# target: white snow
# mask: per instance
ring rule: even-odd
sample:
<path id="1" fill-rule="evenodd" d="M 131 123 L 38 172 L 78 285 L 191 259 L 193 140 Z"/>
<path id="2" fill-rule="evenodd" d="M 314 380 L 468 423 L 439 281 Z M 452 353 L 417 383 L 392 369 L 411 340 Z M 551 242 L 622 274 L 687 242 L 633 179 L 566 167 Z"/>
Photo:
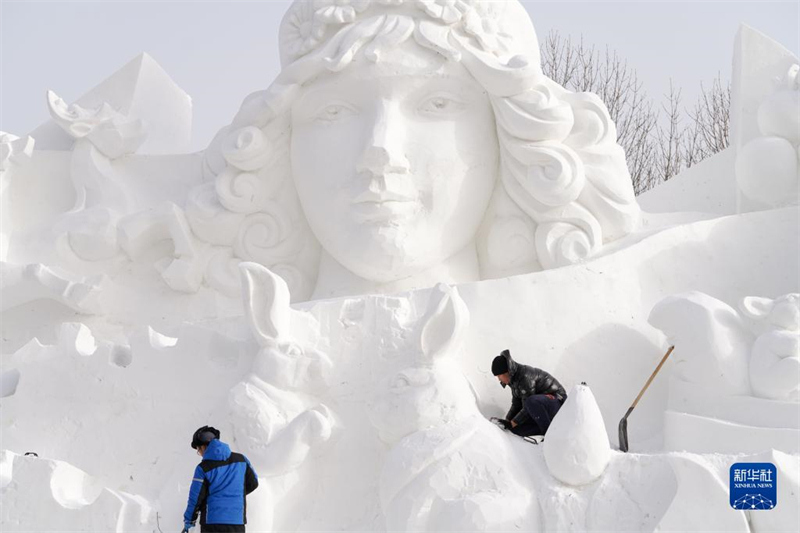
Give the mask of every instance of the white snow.
<path id="1" fill-rule="evenodd" d="M 0 482 L 3 498 L 3 505 L 0 509 L 0 522 L 5 531 L 146 531 L 157 526 L 155 513 L 146 500 L 138 496 L 104 487 L 99 480 L 65 462 L 15 454 L 4 450 L 0 459 Z"/>
<path id="2" fill-rule="evenodd" d="M 578 384 L 569 391 L 567 400 L 559 411 L 548 430 L 544 444 L 544 455 L 548 468 L 554 477 L 568 485 L 583 485 L 595 480 L 602 475 L 610 459 L 610 445 L 602 415 L 591 391 L 587 385 Z"/>
<path id="3" fill-rule="evenodd" d="M 493 196 L 489 213 L 503 220 L 482 249 L 476 245 L 444 266 L 451 283 L 391 294 L 362 294 L 334 264 L 322 269 L 354 295 L 291 305 L 292 287 L 312 288 L 293 264 L 240 263 L 226 243 L 260 253 L 275 245 L 275 234 L 298 228 L 251 209 L 247 191 L 217 193 L 219 165 L 251 170 L 264 167 L 262 144 L 285 142 L 288 129 L 221 132 L 222 156 L 178 155 L 190 124 L 190 101 L 147 55 L 142 55 L 74 105 L 50 98 L 56 121 L 33 131 L 37 149 L 10 136 L 2 136 L 2 372 L 0 376 L 0 528 L 4 531 L 163 531 L 180 527 L 196 456 L 188 444 L 193 430 L 210 423 L 234 449 L 247 455 L 261 478 L 260 488 L 248 497 L 248 530 L 583 531 L 800 531 L 800 309 L 800 216 L 789 178 L 762 183 L 765 202 L 745 203 L 735 170 L 742 143 L 759 138 L 756 108 L 778 93 L 758 76 L 784 76 L 787 58 L 762 38 L 746 34 L 738 40 L 735 118 L 739 140 L 728 150 L 650 193 L 640 203 L 652 212 L 641 215 L 622 189 L 587 194 L 610 240 L 590 243 L 588 234 L 565 220 L 586 215 L 572 203 L 540 233 L 525 235 L 536 224 L 502 191 Z M 490 373 L 491 359 L 506 348 L 517 361 L 548 370 L 571 392 L 540 446 L 499 430 L 487 418 L 504 415 L 512 398 Z M 728 502 L 728 473 L 734 462 L 773 462 L 778 470 L 778 506 L 771 511 L 733 510 Z M 593 97 L 558 94 L 586 114 L 572 143 L 601 139 L 576 157 L 612 157 L 618 147 L 600 134 L 614 130 Z M 617 452 L 617 425 L 670 344 L 676 349 L 627 421 L 631 453 Z M 387 255 L 370 254 L 377 273 L 417 266 L 394 239 Z M 246 100 L 242 113 L 266 121 L 285 86 Z M 493 54 L 481 74 L 497 89 L 496 71 L 528 64 L 518 58 L 499 64 Z M 547 271 L 544 257 L 574 259 L 591 247 L 594 257 Z M 476 281 L 478 261 L 510 276 Z M 319 251 L 307 243 L 282 254 L 318 260 Z M 290 203 L 298 201 L 279 179 L 267 191 Z M 769 136 L 781 131 L 780 114 L 767 112 Z M 573 109 L 547 92 L 554 115 Z M 570 203 L 585 184 L 582 178 L 568 185 Z M 518 22 L 529 34 L 515 44 L 528 46 L 532 34 L 527 20 Z M 531 198 L 524 208 L 540 217 L 542 206 Z M 504 127 L 518 125 L 512 112 Z M 544 195 L 560 202 L 559 190 Z M 194 232 L 216 236 L 204 242 Z M 504 257 L 515 264 L 492 264 Z"/>
<path id="4" fill-rule="evenodd" d="M 110 107 L 124 115 L 132 115 L 146 122 L 151 133 L 141 149 L 142 154 L 167 154 L 189 152 L 192 122 L 192 99 L 179 87 L 150 55 L 141 53 L 100 84 L 79 98 L 75 103 L 83 108 L 92 109 L 107 103 Z M 37 150 L 68 150 L 74 141 L 49 120 L 29 133 L 38 143 Z"/>

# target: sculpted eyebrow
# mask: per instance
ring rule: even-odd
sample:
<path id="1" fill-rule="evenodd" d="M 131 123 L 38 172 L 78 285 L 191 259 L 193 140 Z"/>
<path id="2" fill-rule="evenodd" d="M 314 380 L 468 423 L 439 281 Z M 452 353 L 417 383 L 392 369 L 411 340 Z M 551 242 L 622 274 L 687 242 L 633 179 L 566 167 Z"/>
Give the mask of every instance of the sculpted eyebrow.
<path id="1" fill-rule="evenodd" d="M 303 111 L 308 111 L 313 107 L 328 100 L 346 97 L 350 92 L 341 87 L 337 88 L 337 84 L 326 84 L 308 88 L 302 92 L 294 104 Z"/>

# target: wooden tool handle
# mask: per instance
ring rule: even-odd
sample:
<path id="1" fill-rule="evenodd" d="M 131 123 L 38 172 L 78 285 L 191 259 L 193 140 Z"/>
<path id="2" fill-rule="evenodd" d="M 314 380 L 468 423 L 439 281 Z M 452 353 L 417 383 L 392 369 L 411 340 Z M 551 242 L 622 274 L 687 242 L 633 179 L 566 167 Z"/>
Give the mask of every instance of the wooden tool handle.
<path id="1" fill-rule="evenodd" d="M 672 352 L 675 346 L 671 346 L 663 357 L 659 364 L 651 375 L 631 406 L 631 410 L 635 407 L 642 396 L 650 384 L 665 362 L 668 357 Z"/>

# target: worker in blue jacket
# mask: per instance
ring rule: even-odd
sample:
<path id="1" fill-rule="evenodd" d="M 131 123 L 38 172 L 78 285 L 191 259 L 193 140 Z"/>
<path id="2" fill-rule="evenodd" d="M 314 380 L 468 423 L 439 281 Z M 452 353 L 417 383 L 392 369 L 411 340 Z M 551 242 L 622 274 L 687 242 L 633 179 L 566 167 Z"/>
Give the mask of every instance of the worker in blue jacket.
<path id="1" fill-rule="evenodd" d="M 190 489 L 187 508 L 184 517 L 184 533 L 194 526 L 199 514 L 200 520 L 201 532 L 245 532 L 246 516 L 246 496 L 258 487 L 258 478 L 249 461 L 244 455 L 232 452 L 228 445 L 219 440 L 221 432 L 213 427 L 203 426 L 194 433 L 191 445 L 204 460 L 196 467 Z"/>

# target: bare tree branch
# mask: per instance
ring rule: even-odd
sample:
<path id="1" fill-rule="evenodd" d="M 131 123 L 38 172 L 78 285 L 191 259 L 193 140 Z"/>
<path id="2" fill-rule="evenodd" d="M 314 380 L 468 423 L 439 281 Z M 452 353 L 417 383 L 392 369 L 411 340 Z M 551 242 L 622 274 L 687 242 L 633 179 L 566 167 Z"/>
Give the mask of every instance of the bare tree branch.
<path id="1" fill-rule="evenodd" d="M 545 75 L 573 91 L 595 93 L 602 99 L 616 125 L 618 141 L 625 151 L 634 191 L 639 194 L 672 177 L 681 171 L 728 147 L 730 120 L 730 84 L 724 85 L 719 75 L 707 90 L 701 83 L 701 95 L 691 111 L 681 110 L 681 90 L 670 83 L 670 91 L 660 109 L 655 109 L 653 101 L 644 90 L 635 70 L 613 50 L 606 47 L 602 53 L 584 42 L 583 37 L 577 42 L 552 30 L 541 44 L 542 67 Z"/>

